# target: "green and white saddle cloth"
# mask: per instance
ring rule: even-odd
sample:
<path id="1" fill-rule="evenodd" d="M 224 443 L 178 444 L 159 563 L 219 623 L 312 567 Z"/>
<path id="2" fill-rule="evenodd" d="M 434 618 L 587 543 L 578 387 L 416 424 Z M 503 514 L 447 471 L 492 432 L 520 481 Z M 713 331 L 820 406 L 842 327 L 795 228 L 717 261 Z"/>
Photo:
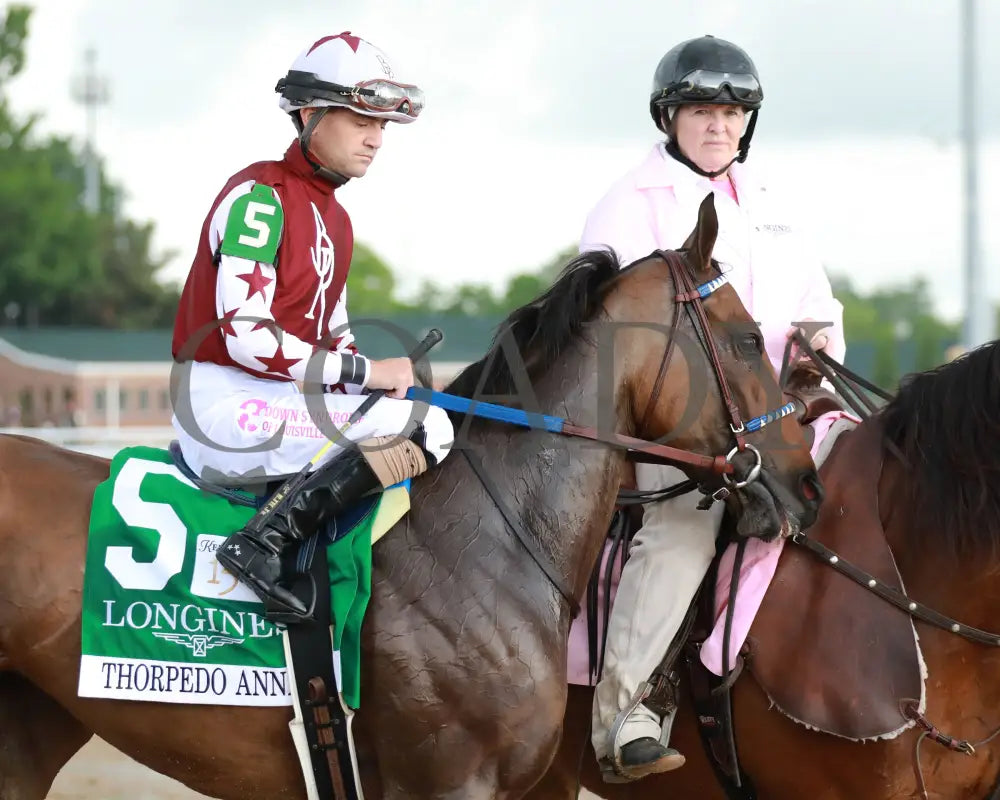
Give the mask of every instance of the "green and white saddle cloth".
<path id="1" fill-rule="evenodd" d="M 284 655 L 282 629 L 263 618 L 263 603 L 216 562 L 215 551 L 229 534 L 243 527 L 256 510 L 199 490 L 175 467 L 166 449 L 132 446 L 119 452 L 112 460 L 109 478 L 96 488 L 91 513 L 82 604 L 82 652 L 78 690 L 80 696 L 162 702 L 262 706 L 280 706 L 293 704 Z M 328 548 L 336 674 L 345 702 L 354 709 L 360 705 L 360 629 L 371 591 L 371 551 L 373 541 L 387 531 L 409 508 L 408 482 L 389 489 L 358 510 L 350 531 Z"/>

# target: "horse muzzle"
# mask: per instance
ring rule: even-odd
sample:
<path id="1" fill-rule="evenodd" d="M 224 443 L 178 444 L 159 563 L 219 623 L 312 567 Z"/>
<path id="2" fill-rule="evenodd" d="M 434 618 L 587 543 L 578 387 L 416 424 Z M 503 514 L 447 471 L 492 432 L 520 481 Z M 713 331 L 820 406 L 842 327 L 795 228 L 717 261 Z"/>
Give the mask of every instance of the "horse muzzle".
<path id="1" fill-rule="evenodd" d="M 740 488 L 735 501 L 739 506 L 739 517 L 736 527 L 737 534 L 742 537 L 751 537 L 771 541 L 779 537 L 787 537 L 807 528 L 815 522 L 823 496 L 823 489 L 815 470 L 809 470 L 798 475 L 793 481 L 794 491 L 767 469 L 761 469 L 757 480 Z"/>

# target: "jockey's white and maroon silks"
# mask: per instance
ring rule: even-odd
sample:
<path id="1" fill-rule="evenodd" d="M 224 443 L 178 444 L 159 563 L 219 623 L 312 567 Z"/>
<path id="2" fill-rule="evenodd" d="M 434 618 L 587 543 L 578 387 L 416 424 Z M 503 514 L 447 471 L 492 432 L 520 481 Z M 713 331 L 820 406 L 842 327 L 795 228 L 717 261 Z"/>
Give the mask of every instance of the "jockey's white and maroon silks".
<path id="1" fill-rule="evenodd" d="M 309 359 L 318 347 L 332 351 L 323 363 L 323 384 L 346 382 L 363 385 L 368 372 L 367 358 L 358 357 L 348 325 L 345 287 L 353 249 L 353 230 L 347 213 L 336 199 L 332 183 L 315 175 L 295 142 L 291 144 L 282 160 L 255 162 L 232 177 L 218 195 L 204 223 L 193 263 L 182 294 L 173 337 L 173 357 L 179 361 L 208 362 L 240 369 L 259 378 L 283 381 L 304 380 Z M 239 218 L 247 228 L 243 237 L 252 244 L 241 256 L 219 251 L 234 205 L 243 202 L 248 208 Z M 251 259 L 255 242 L 263 252 L 274 251 L 273 261 Z M 269 190 L 278 207 L 264 195 Z"/>

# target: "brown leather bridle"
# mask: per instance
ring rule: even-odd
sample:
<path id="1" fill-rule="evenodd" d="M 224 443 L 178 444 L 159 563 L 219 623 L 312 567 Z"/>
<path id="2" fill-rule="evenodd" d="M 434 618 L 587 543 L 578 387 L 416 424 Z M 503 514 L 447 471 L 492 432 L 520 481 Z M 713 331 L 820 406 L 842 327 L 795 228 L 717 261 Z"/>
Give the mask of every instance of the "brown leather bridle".
<path id="1" fill-rule="evenodd" d="M 755 432 L 766 425 L 794 412 L 794 404 L 790 402 L 776 410 L 744 422 L 726 378 L 702 300 L 729 281 L 721 274 L 705 284 L 695 285 L 685 260 L 676 252 L 659 250 L 655 253 L 667 263 L 676 292 L 670 333 L 651 393 L 641 418 L 642 428 L 658 399 L 672 356 L 682 310 L 686 311 L 707 354 L 720 389 L 722 400 L 729 414 L 729 426 L 737 444 L 724 456 L 709 456 L 616 433 L 606 434 L 593 427 L 579 426 L 568 421 L 536 415 L 539 419 L 533 423 L 525 413 L 524 419 L 514 423 L 534 427 L 541 427 L 554 433 L 586 438 L 626 448 L 632 453 L 643 453 L 646 459 L 703 469 L 722 476 L 724 484 L 702 502 L 701 507 L 726 498 L 734 491 L 749 485 L 759 477 L 762 467 L 761 453 L 745 440 L 745 434 Z M 507 504 L 479 457 L 468 448 L 463 448 L 464 454 L 509 526 L 532 558 L 569 605 L 573 616 L 579 612 L 579 605 L 568 583 L 524 530 L 519 518 Z M 736 454 L 747 450 L 754 454 L 756 462 L 742 479 L 731 478 L 735 471 L 732 459 Z M 439 405 L 449 396 L 436 392 L 411 389 L 406 396 Z M 469 405 L 463 413 L 476 413 Z M 451 400 L 466 400 L 452 396 Z"/>
<path id="2" fill-rule="evenodd" d="M 666 463 L 693 466 L 722 476 L 726 485 L 712 496 L 717 500 L 725 499 L 731 490 L 743 488 L 758 479 L 762 466 L 761 452 L 746 441 L 745 435 L 794 412 L 794 404 L 787 403 L 776 410 L 755 418 L 745 425 L 725 375 L 703 302 L 712 292 L 729 282 L 722 274 L 707 283 L 696 285 L 680 252 L 659 250 L 655 253 L 667 263 L 676 292 L 674 298 L 675 305 L 668 340 L 645 408 L 639 419 L 639 427 L 644 429 L 652 409 L 656 406 L 673 354 L 682 310 L 686 311 L 698 337 L 707 354 L 720 391 L 722 401 L 728 413 L 730 430 L 735 440 L 735 446 L 724 456 L 706 456 L 670 446 L 656 444 L 618 434 L 611 437 L 601 436 L 595 429 L 566 424 L 562 432 L 628 446 L 630 451 L 644 453 Z M 747 450 L 754 454 L 756 462 L 744 478 L 735 481 L 731 476 L 735 470 L 731 460 L 736 454 Z"/>

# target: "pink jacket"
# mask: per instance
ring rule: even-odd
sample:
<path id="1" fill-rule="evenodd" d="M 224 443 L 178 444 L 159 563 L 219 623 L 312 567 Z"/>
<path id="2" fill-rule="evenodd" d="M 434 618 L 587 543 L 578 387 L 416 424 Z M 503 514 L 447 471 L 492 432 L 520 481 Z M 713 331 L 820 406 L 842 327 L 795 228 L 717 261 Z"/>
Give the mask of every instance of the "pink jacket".
<path id="1" fill-rule="evenodd" d="M 821 262 L 790 219 L 787 208 L 752 176 L 744 164 L 734 164 L 731 173 L 740 203 L 717 191 L 715 205 L 719 220 L 719 234 L 713 254 L 720 263 L 743 302 L 762 330 L 766 350 L 777 372 L 780 368 L 786 340 L 785 335 L 792 323 L 809 318 L 831 323 L 826 353 L 842 363 L 846 350 L 842 324 L 843 306 L 835 299 Z M 653 148 L 644 161 L 614 184 L 587 217 L 579 251 L 612 247 L 624 265 L 644 257 L 656 249 L 678 249 L 694 228 L 700 203 L 712 188 L 710 182 L 667 155 L 661 142 Z"/>

